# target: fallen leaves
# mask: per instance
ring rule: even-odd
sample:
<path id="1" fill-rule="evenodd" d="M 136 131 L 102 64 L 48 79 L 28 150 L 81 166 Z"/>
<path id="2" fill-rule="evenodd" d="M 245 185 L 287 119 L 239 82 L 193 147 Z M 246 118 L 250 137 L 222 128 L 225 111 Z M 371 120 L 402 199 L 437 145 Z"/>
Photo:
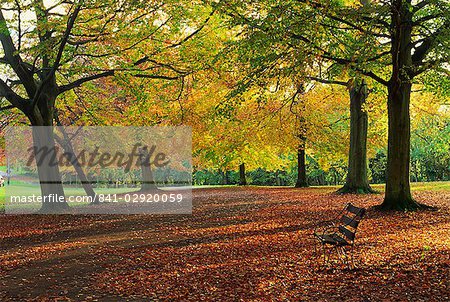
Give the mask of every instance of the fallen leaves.
<path id="1" fill-rule="evenodd" d="M 14 265 L 40 266 L 38 259 L 31 259 L 27 262 L 14 264 L 13 258 L 20 256 L 12 252 L 14 239 L 26 245 L 27 239 L 46 242 L 41 248 L 45 249 L 52 246 L 57 250 L 47 253 L 35 250 L 44 257 L 61 259 L 72 250 L 79 248 L 80 269 L 91 266 L 90 274 L 80 281 L 62 269 L 60 278 L 65 278 L 66 286 L 90 295 L 94 300 L 100 297 L 123 297 L 129 300 L 142 299 L 195 301 L 249 301 L 287 300 L 376 301 L 383 300 L 442 301 L 449 300 L 450 244 L 450 194 L 445 192 L 416 192 L 416 197 L 430 205 L 438 206 L 440 211 L 427 211 L 412 213 L 384 213 L 369 208 L 381 202 L 382 195 L 359 196 L 353 195 L 342 196 L 332 194 L 328 189 L 248 188 L 194 190 L 194 215 L 71 216 L 59 216 L 54 220 L 35 221 L 27 216 L 1 217 L 4 222 L 10 219 L 29 223 L 16 233 L 3 224 L 8 246 L 5 256 L 0 257 L 1 265 L 8 265 L 14 274 Z M 335 217 L 348 201 L 370 209 L 357 234 L 356 261 L 358 268 L 349 272 L 338 264 L 323 269 L 314 251 L 311 233 L 315 222 Z M 74 296 L 73 291 L 58 296 Z M 34 229 L 46 226 L 44 233 Z M 54 297 L 63 291 L 47 293 Z"/>

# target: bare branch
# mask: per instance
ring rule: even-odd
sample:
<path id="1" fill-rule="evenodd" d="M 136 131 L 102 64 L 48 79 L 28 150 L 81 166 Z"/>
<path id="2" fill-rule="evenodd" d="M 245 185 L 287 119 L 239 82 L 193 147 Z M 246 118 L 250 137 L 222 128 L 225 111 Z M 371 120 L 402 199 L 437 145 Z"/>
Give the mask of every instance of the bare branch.
<path id="1" fill-rule="evenodd" d="M 429 15 L 425 16 L 421 18 L 420 18 L 412 23 L 413 26 L 416 26 L 421 24 L 427 21 L 432 20 L 443 17 L 443 13 L 438 13 L 440 14 Z"/>
<path id="2" fill-rule="evenodd" d="M 81 53 L 74 55 L 77 56 L 82 57 L 86 57 L 101 58 L 111 56 L 115 54 L 122 53 L 131 49 L 132 49 L 141 43 L 149 39 L 164 26 L 166 25 L 171 18 L 172 17 L 169 17 L 160 25 L 154 30 L 144 37 L 135 42 L 128 46 L 117 51 L 104 53 L 102 54 L 97 54 Z M 93 41 L 97 40 L 94 37 Z"/>
<path id="3" fill-rule="evenodd" d="M 0 111 L 1 111 L 12 109 L 17 107 L 13 105 L 12 105 L 7 105 L 9 106 L 0 107 Z"/>
<path id="4" fill-rule="evenodd" d="M 415 52 L 412 56 L 412 61 L 414 66 L 416 67 L 422 64 L 422 62 L 431 50 L 435 44 L 440 35 L 444 30 L 450 26 L 450 20 L 448 20 L 438 29 L 437 29 L 435 33 L 429 35 L 427 38 L 423 39 L 423 42 L 419 46 L 415 48 Z"/>
<path id="5" fill-rule="evenodd" d="M 40 84 L 33 98 L 32 108 L 34 108 L 38 102 L 40 95 L 44 89 L 48 81 L 50 81 L 54 76 L 60 64 L 61 59 L 71 31 L 74 25 L 76 19 L 81 8 L 81 4 L 77 4 L 75 8 L 73 13 L 69 16 L 66 28 L 60 43 L 56 57 L 53 66 L 51 70 Z"/>
<path id="6" fill-rule="evenodd" d="M 18 14 L 17 18 L 18 26 L 18 52 L 20 53 L 21 48 L 22 34 L 21 23 L 22 10 L 20 4 L 18 0 L 15 0 L 15 3 L 17 7 L 17 12 Z"/>
<path id="7" fill-rule="evenodd" d="M 414 4 L 413 13 L 415 13 L 429 4 L 430 4 L 430 1 L 428 0 L 423 0 L 423 1 L 415 5 Z"/>
<path id="8" fill-rule="evenodd" d="M 159 62 L 146 56 L 145 57 L 135 62 L 133 65 L 136 66 L 143 64 L 144 62 L 148 62 L 152 63 L 156 66 L 165 68 L 173 71 L 179 74 L 187 74 L 190 72 L 188 71 L 184 71 L 177 68 L 170 64 L 164 63 Z"/>
<path id="9" fill-rule="evenodd" d="M 74 11 L 69 18 L 67 24 L 65 31 L 61 40 L 57 55 L 54 62 L 52 70 L 52 76 L 56 71 L 56 70 L 59 66 L 62 56 L 63 52 L 68 40 L 76 19 L 81 8 L 81 4 L 79 4 L 75 7 Z"/>
<path id="10" fill-rule="evenodd" d="M 113 76 L 115 72 L 114 70 L 108 70 L 108 71 L 78 79 L 78 80 L 75 81 L 66 85 L 63 85 L 59 87 L 58 94 L 71 90 L 77 87 L 79 87 L 83 84 L 90 81 L 106 77 Z"/>
<path id="11" fill-rule="evenodd" d="M 362 74 L 367 76 L 373 79 L 379 83 L 385 86 L 388 86 L 389 84 L 389 82 L 374 73 L 375 72 L 370 71 L 366 71 L 357 67 L 351 67 L 355 70 L 361 73 Z"/>
<path id="12" fill-rule="evenodd" d="M 19 55 L 11 37 L 9 30 L 7 27 L 7 23 L 1 9 L 0 11 L 0 39 L 3 49 L 5 55 L 4 58 L 12 68 L 16 74 L 22 81 L 25 89 L 30 96 L 34 94 L 37 88 L 32 74 L 26 69 Z"/>
<path id="13" fill-rule="evenodd" d="M 317 77 L 315 77 L 309 76 L 304 78 L 315 81 L 322 83 L 329 84 L 334 84 L 338 85 L 347 86 L 348 84 L 347 82 L 334 80 L 330 80 Z"/>
<path id="14" fill-rule="evenodd" d="M 16 94 L 4 81 L 0 79 L 0 97 L 4 97 L 13 106 L 23 111 L 24 111 L 27 101 L 23 98 Z"/>
<path id="15" fill-rule="evenodd" d="M 142 78 L 157 79 L 172 80 L 176 80 L 181 78 L 185 76 L 183 75 L 173 76 L 157 75 L 151 74 L 153 75 L 145 74 L 136 74 L 135 77 Z"/>
<path id="16" fill-rule="evenodd" d="M 193 37 L 203 29 L 209 21 L 215 12 L 214 8 L 212 11 L 199 28 L 198 28 L 189 35 L 180 41 L 176 43 L 170 45 L 169 47 L 172 48 L 179 46 L 191 39 Z"/>

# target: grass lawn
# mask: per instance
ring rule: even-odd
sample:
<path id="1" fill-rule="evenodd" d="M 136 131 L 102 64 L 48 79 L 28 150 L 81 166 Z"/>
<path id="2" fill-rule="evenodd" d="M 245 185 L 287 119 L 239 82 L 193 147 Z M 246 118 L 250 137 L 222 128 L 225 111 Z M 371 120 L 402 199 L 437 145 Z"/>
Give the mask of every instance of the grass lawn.
<path id="1" fill-rule="evenodd" d="M 0 215 L 0 301 L 81 301 L 168 301 L 172 300 L 193 301 L 210 300 L 239 301 L 450 301 L 449 271 L 450 265 L 450 194 L 447 183 L 437 183 L 435 189 L 434 184 L 415 184 L 414 197 L 421 202 L 439 207 L 439 211 L 425 211 L 405 213 L 387 213 L 375 211 L 372 207 L 382 202 L 383 195 L 351 195 L 343 196 L 332 194 L 335 188 L 326 187 L 302 189 L 246 187 L 202 188 L 194 190 L 194 209 L 191 215 Z M 358 232 L 355 256 L 357 268 L 350 271 L 338 263 L 323 268 L 314 251 L 311 233 L 316 222 L 333 217 L 349 201 L 369 209 Z"/>
<path id="2" fill-rule="evenodd" d="M 425 182 L 411 183 L 412 191 L 438 191 L 446 192 L 450 191 L 450 181 L 448 182 Z M 13 181 L 11 190 L 18 192 L 26 196 L 37 192 L 35 188 L 30 188 L 30 185 L 26 183 L 18 181 Z M 110 193 L 110 194 L 136 191 L 139 189 L 127 188 L 100 188 L 94 190 L 99 194 L 103 194 Z M 65 193 L 68 195 L 85 195 L 83 188 L 73 188 L 65 188 Z M 213 186 L 197 186 L 193 189 L 218 188 L 230 188 L 236 186 L 226 186 L 217 185 Z M 311 188 L 323 188 L 327 190 L 337 190 L 340 186 L 317 186 Z M 0 205 L 4 202 L 5 192 L 5 187 L 0 187 Z M 371 186 L 376 190 L 380 192 L 384 192 L 384 184 L 376 184 Z M 260 186 L 255 186 L 262 188 L 280 188 L 282 187 Z M 0 171 L 2 171 L 1 167 L 0 165 Z"/>
<path id="3" fill-rule="evenodd" d="M 38 184 L 31 185 L 20 181 L 12 181 L 8 187 L 0 187 L 0 211 L 4 210 L 5 195 L 7 189 L 10 196 L 11 195 L 29 196 L 34 195 L 40 195 L 40 189 Z M 95 191 L 98 194 L 117 194 L 131 192 L 140 190 L 138 188 L 96 188 Z M 85 196 L 86 194 L 83 188 L 69 187 L 65 187 L 64 189 L 66 196 Z M 27 205 L 22 205 L 26 208 L 32 208 L 40 204 L 34 205 L 29 204 Z M 71 206 L 78 206 L 83 205 L 82 203 L 71 203 Z"/>

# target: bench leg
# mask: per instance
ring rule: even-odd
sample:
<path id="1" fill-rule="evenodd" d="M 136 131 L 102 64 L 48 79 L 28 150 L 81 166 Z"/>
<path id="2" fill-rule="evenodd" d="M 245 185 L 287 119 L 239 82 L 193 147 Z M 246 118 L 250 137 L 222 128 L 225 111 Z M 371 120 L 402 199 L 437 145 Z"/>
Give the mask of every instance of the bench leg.
<path id="1" fill-rule="evenodd" d="M 351 269 L 355 268 L 354 262 L 354 258 L 353 254 L 354 250 L 354 245 L 352 245 L 351 248 Z"/>
<path id="2" fill-rule="evenodd" d="M 319 244 L 315 238 L 314 239 L 314 256 L 318 255 L 317 254 L 317 245 Z"/>
<path id="3" fill-rule="evenodd" d="M 350 248 L 350 250 L 348 251 L 345 250 L 345 247 L 341 247 L 342 253 L 344 254 L 345 258 L 345 262 L 346 266 L 350 269 L 353 269 L 355 266 L 354 267 L 353 249 L 353 244 Z M 350 253 L 350 255 L 347 254 Z"/>
<path id="4" fill-rule="evenodd" d="M 345 265 L 347 265 L 347 257 L 345 251 L 344 252 L 343 247 L 340 247 L 336 246 L 336 252 L 338 256 L 341 263 Z"/>
<path id="5" fill-rule="evenodd" d="M 323 263 L 323 265 L 324 267 L 328 265 L 329 259 L 330 261 L 332 249 L 329 249 L 328 254 L 327 256 L 327 247 L 326 249 L 325 244 L 322 244 Z"/>
<path id="6" fill-rule="evenodd" d="M 326 251 L 325 244 L 322 244 L 323 260 L 324 267 L 327 263 L 326 258 Z"/>

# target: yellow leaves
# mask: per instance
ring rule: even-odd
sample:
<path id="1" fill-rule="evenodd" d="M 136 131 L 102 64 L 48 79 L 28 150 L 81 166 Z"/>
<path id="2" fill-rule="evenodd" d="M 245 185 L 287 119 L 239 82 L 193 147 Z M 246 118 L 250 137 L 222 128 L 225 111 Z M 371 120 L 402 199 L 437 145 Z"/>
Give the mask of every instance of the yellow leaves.
<path id="1" fill-rule="evenodd" d="M 413 92 L 411 98 L 411 113 L 412 121 L 420 121 L 421 118 L 425 116 L 436 115 L 440 115 L 445 116 L 445 109 L 442 113 L 442 100 L 437 97 L 433 94 L 425 91 L 421 91 L 421 85 L 414 88 L 419 91 Z"/>

